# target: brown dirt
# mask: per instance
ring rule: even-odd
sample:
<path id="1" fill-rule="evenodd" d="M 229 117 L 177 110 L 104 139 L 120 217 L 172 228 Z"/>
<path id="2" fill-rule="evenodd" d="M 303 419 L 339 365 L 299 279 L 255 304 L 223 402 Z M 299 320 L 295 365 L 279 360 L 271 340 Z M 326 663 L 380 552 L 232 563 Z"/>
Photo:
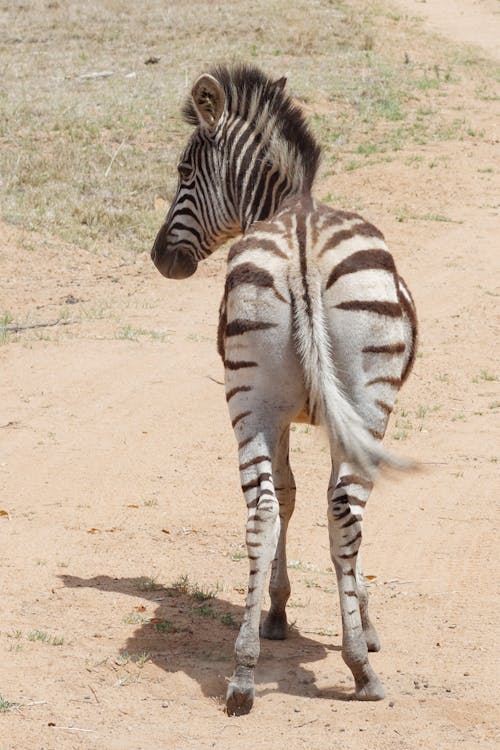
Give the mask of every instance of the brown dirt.
<path id="1" fill-rule="evenodd" d="M 339 617 L 325 526 L 325 498 L 328 468 L 323 437 L 299 426 L 294 434 L 292 458 L 298 482 L 298 507 L 290 531 L 289 556 L 293 562 L 290 617 L 297 624 L 286 643 L 264 643 L 257 675 L 257 701 L 250 716 L 228 720 L 222 703 L 246 579 L 243 539 L 245 513 L 238 484 L 236 453 L 221 386 L 222 368 L 215 351 L 217 311 L 224 275 L 223 253 L 209 260 L 189 282 L 165 282 L 144 256 L 96 255 L 4 225 L 0 226 L 1 309 L 15 309 L 25 321 L 51 322 L 67 310 L 69 325 L 22 331 L 1 347 L 2 393 L 0 404 L 1 478 L 0 515 L 2 615 L 0 630 L 0 695 L 20 707 L 0 714 L 0 750 L 218 748 L 395 748 L 494 748 L 497 713 L 498 557 L 493 528 L 496 511 L 498 382 L 492 379 L 497 364 L 494 322 L 495 274 L 498 270 L 498 176 L 492 169 L 498 147 L 492 127 L 493 102 L 474 100 L 467 113 L 472 126 L 485 131 L 481 141 L 439 143 L 406 150 L 402 158 L 330 178 L 317 191 L 347 194 L 383 231 L 416 298 L 422 330 L 420 353 L 388 432 L 388 447 L 421 459 L 426 470 L 395 482 L 381 481 L 370 500 L 364 547 L 365 571 L 372 576 L 371 605 L 384 647 L 371 661 L 385 682 L 388 699 L 372 705 L 351 701 L 352 680 L 340 657 Z M 217 589 L 216 598 L 201 603 L 193 588 Z M 188 574 L 191 589 L 172 591 L 170 584 Z M 419 218 L 394 219 L 402 206 Z"/>

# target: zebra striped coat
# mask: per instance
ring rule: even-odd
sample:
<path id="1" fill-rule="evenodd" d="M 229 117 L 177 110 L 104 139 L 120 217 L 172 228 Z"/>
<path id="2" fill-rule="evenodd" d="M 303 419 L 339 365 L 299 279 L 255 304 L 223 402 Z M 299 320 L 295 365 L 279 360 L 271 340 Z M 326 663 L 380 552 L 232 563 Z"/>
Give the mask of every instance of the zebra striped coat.
<path id="1" fill-rule="evenodd" d="M 343 628 L 342 656 L 354 675 L 356 697 L 372 701 L 384 696 L 382 685 L 368 662 L 368 652 L 381 648 L 370 618 L 359 554 L 364 509 L 380 462 L 401 468 L 406 464 L 386 452 L 381 444 L 398 389 L 407 377 L 415 356 L 417 325 L 413 301 L 379 230 L 355 213 L 334 210 L 316 201 L 310 193 L 320 154 L 300 112 L 284 92 L 284 80 L 273 82 L 256 69 L 240 67 L 234 69 L 218 68 L 196 80 L 184 114 L 196 128 L 179 164 L 179 189 L 155 242 L 151 257 L 166 277 L 184 278 L 195 272 L 198 263 L 230 236 L 244 235 L 230 250 L 218 332 L 218 347 L 225 366 L 226 397 L 238 446 L 241 484 L 248 510 L 246 538 L 250 568 L 246 609 L 235 649 L 235 670 L 227 692 L 228 714 L 248 713 L 254 700 L 254 671 L 259 653 L 259 635 L 273 639 L 285 638 L 288 630 L 285 608 L 290 592 L 286 561 L 286 531 L 295 503 L 295 485 L 289 462 L 289 427 L 294 420 L 325 425 L 330 441 L 332 468 L 327 497 L 330 547 L 338 582 Z M 271 608 L 260 627 L 261 600 L 269 567 Z"/>

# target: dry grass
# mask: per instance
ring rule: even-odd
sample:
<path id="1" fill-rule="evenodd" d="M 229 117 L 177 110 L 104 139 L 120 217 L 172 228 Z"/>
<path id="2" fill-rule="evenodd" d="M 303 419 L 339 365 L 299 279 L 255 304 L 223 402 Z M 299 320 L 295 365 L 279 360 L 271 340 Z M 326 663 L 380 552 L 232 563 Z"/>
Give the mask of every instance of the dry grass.
<path id="1" fill-rule="evenodd" d="M 452 49 L 437 44 L 424 61 L 412 53 L 420 28 L 416 20 L 380 11 L 375 3 L 299 0 L 291 5 L 286 0 L 212 3 L 203 1 L 125 3 L 116 1 L 79 3 L 36 0 L 32 3 L 14 2 L 2 6 L 0 17 L 4 30 L 0 43 L 3 74 L 0 84 L 0 192 L 3 220 L 55 235 L 86 248 L 100 250 L 109 243 L 122 249 L 148 250 L 174 186 L 176 160 L 189 131 L 179 118 L 179 107 L 194 76 L 215 61 L 256 63 L 273 75 L 289 74 L 291 89 L 309 111 L 313 127 L 325 148 L 323 174 L 358 168 L 376 160 L 389 158 L 409 140 L 421 143 L 437 138 L 473 138 L 462 112 L 445 111 L 448 92 L 457 92 L 467 78 L 475 87 L 478 97 L 491 96 L 490 73 L 473 54 L 457 56 Z M 95 72 L 113 74 L 106 77 L 85 77 Z"/>

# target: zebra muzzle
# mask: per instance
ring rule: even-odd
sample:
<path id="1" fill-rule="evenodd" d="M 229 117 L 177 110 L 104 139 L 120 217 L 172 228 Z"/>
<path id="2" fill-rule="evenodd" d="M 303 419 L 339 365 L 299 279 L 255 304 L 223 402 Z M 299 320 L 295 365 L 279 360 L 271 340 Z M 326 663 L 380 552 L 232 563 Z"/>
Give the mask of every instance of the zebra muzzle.
<path id="1" fill-rule="evenodd" d="M 164 277 L 175 279 L 184 279 L 194 274 L 197 268 L 198 263 L 192 256 L 188 249 L 181 247 L 169 247 L 165 240 L 166 233 L 163 226 L 157 236 L 151 252 L 151 257 L 156 267 Z"/>

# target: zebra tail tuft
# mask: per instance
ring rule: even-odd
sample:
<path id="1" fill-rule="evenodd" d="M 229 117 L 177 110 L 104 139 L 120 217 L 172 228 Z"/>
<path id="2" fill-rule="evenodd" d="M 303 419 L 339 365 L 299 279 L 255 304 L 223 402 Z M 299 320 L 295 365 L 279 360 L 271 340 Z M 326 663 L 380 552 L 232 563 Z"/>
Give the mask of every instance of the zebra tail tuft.
<path id="1" fill-rule="evenodd" d="M 416 464 L 411 460 L 396 456 L 384 449 L 379 441 L 374 438 L 368 430 L 363 420 L 344 392 L 342 385 L 335 372 L 334 362 L 324 309 L 319 273 L 315 279 L 309 272 L 309 299 L 306 305 L 301 289 L 294 289 L 295 284 L 290 278 L 290 286 L 293 297 L 295 342 L 299 358 L 303 369 L 305 384 L 309 394 L 310 415 L 315 411 L 320 417 L 320 422 L 325 425 L 333 452 L 356 466 L 367 479 L 374 480 L 380 467 L 385 467 L 400 470 L 416 469 Z"/>

